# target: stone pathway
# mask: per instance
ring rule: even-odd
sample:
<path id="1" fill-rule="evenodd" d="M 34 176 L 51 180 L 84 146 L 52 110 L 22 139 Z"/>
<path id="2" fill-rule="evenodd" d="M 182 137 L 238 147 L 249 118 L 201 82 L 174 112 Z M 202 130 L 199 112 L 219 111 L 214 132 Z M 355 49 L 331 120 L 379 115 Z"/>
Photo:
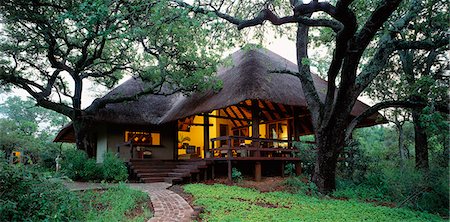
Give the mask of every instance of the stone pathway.
<path id="1" fill-rule="evenodd" d="M 192 221 L 192 217 L 194 213 L 194 211 L 190 205 L 179 195 L 167 189 L 172 185 L 168 183 L 129 183 L 131 184 L 126 184 L 132 188 L 141 190 L 149 194 L 154 210 L 154 216 L 147 222 L 183 222 Z M 71 190 L 75 191 L 95 189 L 105 189 L 111 186 L 114 186 L 114 184 L 86 183 L 84 182 L 65 182 L 65 185 Z"/>
<path id="2" fill-rule="evenodd" d="M 130 184 L 130 187 L 141 190 L 148 193 L 151 199 L 152 204 L 154 209 L 154 217 L 147 222 L 183 222 L 192 221 L 192 216 L 194 212 L 192 208 L 182 197 L 175 193 L 167 189 L 172 184 L 166 183 L 141 183 L 139 184 Z"/>

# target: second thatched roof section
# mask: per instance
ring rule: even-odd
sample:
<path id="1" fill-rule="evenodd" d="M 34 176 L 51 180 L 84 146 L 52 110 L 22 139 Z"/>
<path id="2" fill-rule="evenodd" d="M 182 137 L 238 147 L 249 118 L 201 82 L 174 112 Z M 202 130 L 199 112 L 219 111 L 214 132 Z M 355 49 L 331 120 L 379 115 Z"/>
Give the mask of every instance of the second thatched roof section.
<path id="1" fill-rule="evenodd" d="M 282 104 L 286 106 L 304 107 L 308 106 L 299 79 L 293 75 L 287 74 L 274 73 L 274 71 L 287 70 L 294 72 L 298 72 L 297 65 L 282 57 L 266 49 L 253 49 L 251 50 L 240 50 L 232 54 L 230 57 L 232 61 L 230 66 L 222 67 L 218 69 L 218 78 L 223 81 L 223 88 L 217 92 L 211 90 L 204 92 L 199 92 L 189 96 L 183 96 L 179 97 L 173 106 L 161 120 L 161 123 L 173 121 L 186 117 L 221 109 L 226 107 L 244 103 L 245 101 L 252 100 L 269 101 L 272 103 Z M 316 75 L 312 74 L 313 80 L 316 88 L 319 93 L 319 97 L 324 101 L 326 94 L 327 82 Z M 357 101 L 351 113 L 353 116 L 357 116 L 370 107 L 361 101 Z M 377 124 L 377 120 L 383 119 L 381 115 L 373 115 L 363 122 L 365 126 Z"/>

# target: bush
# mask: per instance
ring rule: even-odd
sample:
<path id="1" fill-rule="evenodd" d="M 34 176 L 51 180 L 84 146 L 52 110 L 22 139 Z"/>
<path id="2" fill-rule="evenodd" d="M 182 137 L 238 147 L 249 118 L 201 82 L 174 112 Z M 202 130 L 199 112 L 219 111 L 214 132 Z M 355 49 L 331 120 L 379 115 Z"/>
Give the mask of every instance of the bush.
<path id="1" fill-rule="evenodd" d="M 83 171 L 81 171 L 80 175 L 83 180 L 90 181 L 95 181 L 102 180 L 103 178 L 102 172 L 103 170 L 101 164 L 97 164 L 95 159 L 87 159 L 85 163 L 84 164 Z"/>
<path id="2" fill-rule="evenodd" d="M 73 180 L 92 181 L 99 181 L 103 180 L 105 181 L 112 182 L 125 181 L 128 177 L 128 173 L 127 168 L 121 159 L 120 159 L 114 154 L 109 152 L 105 154 L 103 163 L 101 164 L 96 163 L 96 160 L 92 158 L 88 158 L 85 152 L 80 150 L 68 150 L 65 154 L 65 158 L 62 164 L 62 170 L 65 175 Z"/>
<path id="3" fill-rule="evenodd" d="M 62 168 L 63 172 L 65 175 L 73 180 L 79 180 L 84 179 L 82 175 L 86 175 L 82 172 L 85 170 L 85 164 L 88 160 L 87 154 L 83 151 L 76 149 L 69 149 L 71 150 L 67 150 L 64 154 L 64 159 L 62 162 Z"/>
<path id="4" fill-rule="evenodd" d="M 103 179 L 107 181 L 125 181 L 128 177 L 128 173 L 127 168 L 123 162 L 122 160 L 112 153 L 109 152 L 105 154 L 104 160 L 102 166 L 103 175 Z"/>
<path id="5" fill-rule="evenodd" d="M 242 180 L 243 179 L 242 174 L 237 168 L 232 168 L 232 177 L 233 181 L 237 181 L 238 182 Z"/>
<path id="6" fill-rule="evenodd" d="M 0 162 L 0 221 L 75 221 L 82 217 L 82 208 L 76 195 L 70 191 L 61 184 L 44 178 L 37 173 L 29 170 L 22 166 L 10 165 Z"/>
<path id="7" fill-rule="evenodd" d="M 360 183 L 355 183 L 350 180 L 338 180 L 337 189 L 333 194 L 334 196 L 355 199 L 385 201 L 393 202 L 402 207 L 408 207 L 412 209 L 437 213 L 441 215 L 448 216 L 448 209 L 449 203 L 448 196 L 449 192 L 448 181 L 448 172 L 441 168 L 437 167 L 432 168 L 428 174 L 415 170 L 414 165 L 411 160 L 402 167 L 391 166 L 388 164 L 380 164 L 372 166 L 371 172 L 367 174 L 364 180 Z"/>

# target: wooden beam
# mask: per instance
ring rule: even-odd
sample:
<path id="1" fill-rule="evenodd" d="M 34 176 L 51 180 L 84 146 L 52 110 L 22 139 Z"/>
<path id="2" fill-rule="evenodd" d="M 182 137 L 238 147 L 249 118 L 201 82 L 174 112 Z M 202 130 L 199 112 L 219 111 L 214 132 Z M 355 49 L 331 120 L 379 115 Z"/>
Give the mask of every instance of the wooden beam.
<path id="1" fill-rule="evenodd" d="M 222 119 L 235 120 L 242 121 L 246 121 L 250 122 L 251 120 L 252 119 L 244 118 L 236 118 L 224 116 L 216 115 L 209 115 L 210 118 L 217 118 Z"/>
<path id="2" fill-rule="evenodd" d="M 227 115 L 230 117 L 232 116 L 227 112 L 227 110 L 226 109 L 222 109 L 225 113 Z M 235 121 L 237 120 L 231 120 L 234 126 L 237 127 L 237 125 Z"/>
<path id="3" fill-rule="evenodd" d="M 232 106 L 227 107 L 230 109 L 233 114 L 233 116 L 234 114 L 236 118 L 240 118 L 239 117 L 232 107 Z M 245 124 L 240 120 L 238 120 L 241 126 L 242 126 Z"/>
<path id="4" fill-rule="evenodd" d="M 242 116 L 246 119 L 250 119 L 250 118 L 246 116 L 244 111 L 242 110 L 241 109 L 239 106 L 235 106 L 236 108 Z"/>
<path id="5" fill-rule="evenodd" d="M 265 101 L 261 100 L 263 101 L 260 101 L 262 106 L 267 110 L 269 111 L 266 111 L 270 116 L 272 120 L 277 120 L 281 118 L 282 117 L 278 117 L 278 119 L 274 114 L 274 110 L 271 110 L 267 104 L 266 105 Z"/>
<path id="6" fill-rule="evenodd" d="M 209 124 L 209 117 L 208 113 L 204 113 L 203 117 L 204 119 L 204 125 L 203 123 L 204 131 L 204 157 L 206 157 L 207 150 L 208 152 L 209 150 Z"/>
<path id="7" fill-rule="evenodd" d="M 187 125 L 191 126 L 205 126 L 205 124 L 203 123 L 192 123 Z M 213 124 L 208 124 L 208 126 L 213 126 Z"/>
<path id="8" fill-rule="evenodd" d="M 272 103 L 272 104 L 275 109 L 280 115 L 283 119 L 284 118 L 288 117 L 288 114 L 287 113 L 282 111 L 280 107 L 280 106 L 284 106 L 282 104 Z"/>
<path id="9" fill-rule="evenodd" d="M 251 108 L 252 114 L 252 138 L 254 138 L 258 139 L 259 137 L 259 133 L 260 113 L 260 108 L 258 102 L 258 100 L 252 100 L 252 110 Z M 254 171 L 255 177 L 255 181 L 259 182 L 260 180 L 261 182 L 261 162 L 257 161 L 255 163 L 255 173 Z M 259 146 L 259 142 L 253 142 L 253 146 L 257 148 L 258 150 Z M 256 157 L 260 157 L 260 151 L 256 150 L 258 151 L 255 151 L 255 155 Z"/>

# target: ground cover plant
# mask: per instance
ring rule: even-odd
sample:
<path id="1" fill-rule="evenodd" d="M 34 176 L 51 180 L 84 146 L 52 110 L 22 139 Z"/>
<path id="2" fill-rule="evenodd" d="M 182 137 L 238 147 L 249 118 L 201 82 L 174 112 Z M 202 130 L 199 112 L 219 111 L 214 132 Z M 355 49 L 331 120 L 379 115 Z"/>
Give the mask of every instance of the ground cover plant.
<path id="1" fill-rule="evenodd" d="M 209 221 L 443 221 L 440 217 L 434 215 L 402 208 L 392 208 L 354 201 L 347 201 L 321 198 L 299 194 L 292 194 L 284 192 L 275 192 L 261 193 L 253 189 L 222 185 L 189 184 L 184 187 L 185 191 L 193 195 L 195 205 L 199 205 L 204 207 L 205 213 L 201 214 L 202 219 Z"/>
<path id="2" fill-rule="evenodd" d="M 120 184 L 103 191 L 98 191 L 92 190 L 78 193 L 84 208 L 85 220 L 90 221 L 145 221 L 152 216 L 148 204 L 149 198 L 147 194 L 141 191 L 131 189 L 124 184 Z"/>

